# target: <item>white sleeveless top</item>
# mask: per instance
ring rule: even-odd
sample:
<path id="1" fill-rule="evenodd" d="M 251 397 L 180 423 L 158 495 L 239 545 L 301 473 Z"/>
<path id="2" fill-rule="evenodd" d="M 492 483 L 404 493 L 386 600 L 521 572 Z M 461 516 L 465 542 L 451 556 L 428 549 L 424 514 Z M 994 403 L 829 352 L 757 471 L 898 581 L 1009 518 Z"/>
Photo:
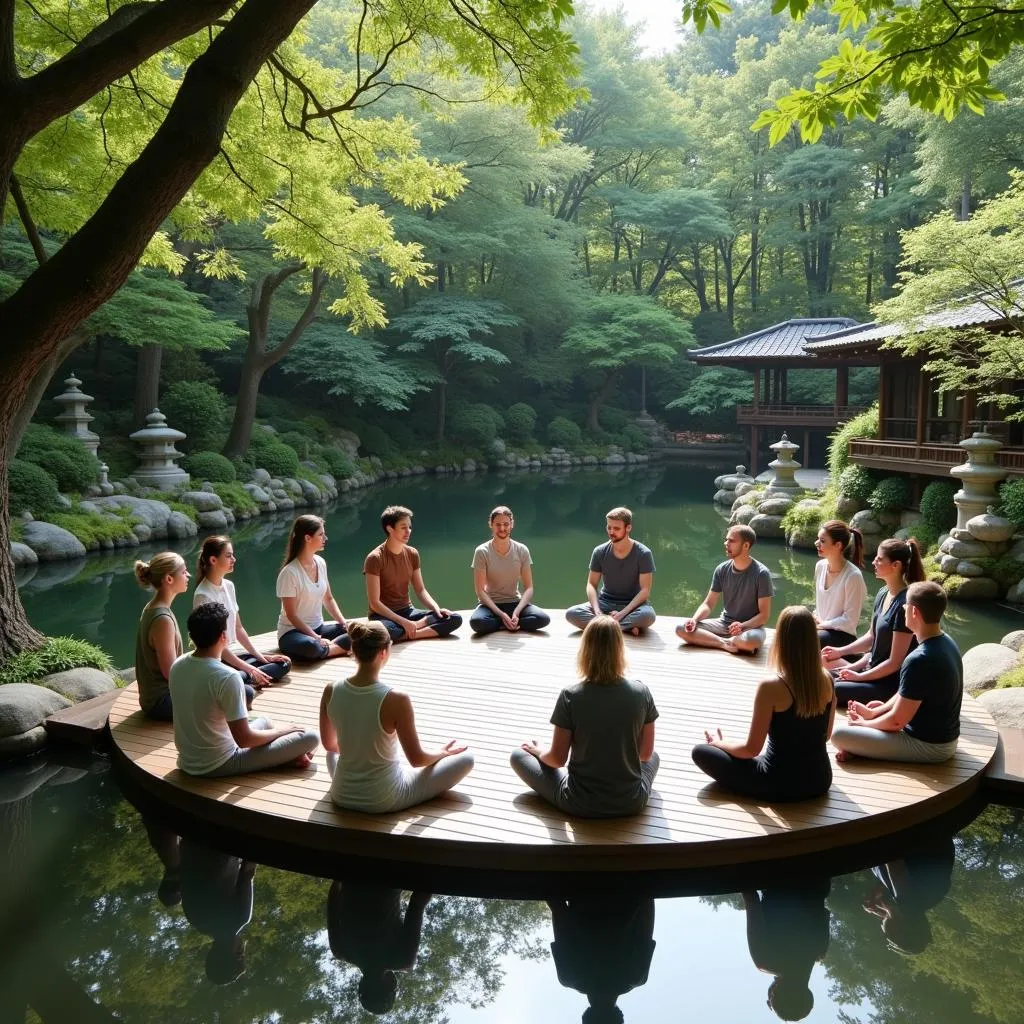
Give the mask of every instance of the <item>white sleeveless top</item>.
<path id="1" fill-rule="evenodd" d="M 373 811 L 391 804 L 404 777 L 397 735 L 383 731 L 380 722 L 381 704 L 391 688 L 380 682 L 365 686 L 355 686 L 346 680 L 334 684 L 327 706 L 327 713 L 337 732 L 341 752 L 330 790 L 331 800 L 340 806 L 357 810 Z"/>

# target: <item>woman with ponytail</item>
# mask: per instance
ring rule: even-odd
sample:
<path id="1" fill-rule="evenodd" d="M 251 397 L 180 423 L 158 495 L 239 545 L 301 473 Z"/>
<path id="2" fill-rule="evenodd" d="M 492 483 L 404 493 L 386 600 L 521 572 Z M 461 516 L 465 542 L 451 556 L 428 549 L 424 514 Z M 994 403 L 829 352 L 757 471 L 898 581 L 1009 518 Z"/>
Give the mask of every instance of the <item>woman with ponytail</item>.
<path id="1" fill-rule="evenodd" d="M 379 676 L 389 658 L 392 642 L 388 630 L 378 621 L 349 623 L 347 632 L 358 668 L 350 678 L 329 684 L 323 692 L 320 708 L 321 741 L 327 752 L 338 756 L 330 792 L 333 803 L 345 808 L 373 813 L 398 811 L 441 795 L 463 780 L 475 763 L 466 746 L 453 740 L 433 751 L 424 750 L 417 732 L 410 698 L 380 681 Z M 411 767 L 401 764 L 399 744 Z"/>
<path id="2" fill-rule="evenodd" d="M 825 646 L 821 653 L 824 666 L 832 671 L 837 680 L 836 690 L 839 707 L 845 707 L 852 700 L 870 706 L 872 702 L 885 702 L 898 691 L 900 670 L 906 656 L 917 643 L 905 620 L 906 590 L 910 583 L 924 581 L 925 574 L 917 541 L 892 538 L 882 542 L 872 563 L 877 577 L 885 583 L 876 596 L 869 630 L 852 643 L 842 646 Z M 848 660 L 851 655 L 862 655 L 854 661 Z"/>
<path id="3" fill-rule="evenodd" d="M 863 563 L 863 539 L 860 531 L 839 520 L 831 520 L 821 525 L 814 545 L 821 559 L 815 567 L 815 601 L 814 618 L 817 626 L 820 646 L 842 647 L 854 643 L 856 637 L 867 589 L 861 570 Z"/>
<path id="4" fill-rule="evenodd" d="M 137 560 L 134 566 L 135 575 L 140 587 L 154 589 L 156 593 L 143 610 L 137 629 L 135 664 L 140 706 L 148 717 L 165 721 L 172 721 L 172 706 L 168 680 L 171 666 L 182 653 L 183 647 L 179 628 L 171 607 L 174 597 L 186 591 L 190 577 L 184 560 L 178 553 L 167 551 L 156 555 L 148 562 Z"/>
<path id="5" fill-rule="evenodd" d="M 222 661 L 240 673 L 243 683 L 256 689 L 261 689 L 282 678 L 290 671 L 291 663 L 287 656 L 280 654 L 262 654 L 255 649 L 241 621 L 234 584 L 225 577 L 235 570 L 236 560 L 232 543 L 228 537 L 215 535 L 204 540 L 197 562 L 196 583 L 193 599 L 193 610 L 206 603 L 221 603 L 228 612 L 227 634 L 228 644 L 222 654 Z M 236 654 L 230 648 L 239 644 L 246 653 Z"/>

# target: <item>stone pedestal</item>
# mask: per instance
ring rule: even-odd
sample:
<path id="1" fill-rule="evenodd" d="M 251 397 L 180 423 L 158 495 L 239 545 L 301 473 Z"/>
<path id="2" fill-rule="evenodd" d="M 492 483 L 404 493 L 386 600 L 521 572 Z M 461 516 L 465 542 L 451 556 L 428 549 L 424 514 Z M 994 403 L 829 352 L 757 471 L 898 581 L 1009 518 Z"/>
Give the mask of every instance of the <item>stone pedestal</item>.
<path id="1" fill-rule="evenodd" d="M 778 495 L 792 497 L 801 493 L 802 489 L 795 479 L 795 473 L 802 465 L 794 461 L 793 453 L 801 447 L 789 441 L 788 435 L 784 432 L 780 441 L 768 446 L 776 454 L 776 458 L 768 465 L 774 474 L 773 480 L 769 483 L 767 490 L 768 495 Z"/>
<path id="2" fill-rule="evenodd" d="M 989 505 L 997 506 L 999 502 L 996 486 L 1008 476 L 1008 471 L 996 464 L 995 455 L 1004 445 L 999 438 L 985 431 L 977 431 L 970 437 L 960 442 L 959 446 L 967 453 L 967 462 L 950 469 L 950 475 L 961 480 L 962 486 L 953 497 L 957 508 L 957 530 L 965 530 L 970 519 L 986 512 Z"/>
<path id="3" fill-rule="evenodd" d="M 63 411 L 56 417 L 56 421 L 60 424 L 65 432 L 79 440 L 92 455 L 96 456 L 100 438 L 87 425 L 95 419 L 86 410 L 86 406 L 93 401 L 93 397 L 82 392 L 79 387 L 83 382 L 73 374 L 63 382 L 67 389 L 53 400 L 63 407 Z"/>
<path id="4" fill-rule="evenodd" d="M 184 455 L 174 447 L 175 442 L 183 439 L 188 435 L 167 426 L 165 417 L 157 408 L 146 417 L 147 426 L 131 434 L 129 438 L 140 446 L 140 465 L 132 474 L 141 485 L 169 491 L 190 480 L 189 474 L 175 463 Z"/>

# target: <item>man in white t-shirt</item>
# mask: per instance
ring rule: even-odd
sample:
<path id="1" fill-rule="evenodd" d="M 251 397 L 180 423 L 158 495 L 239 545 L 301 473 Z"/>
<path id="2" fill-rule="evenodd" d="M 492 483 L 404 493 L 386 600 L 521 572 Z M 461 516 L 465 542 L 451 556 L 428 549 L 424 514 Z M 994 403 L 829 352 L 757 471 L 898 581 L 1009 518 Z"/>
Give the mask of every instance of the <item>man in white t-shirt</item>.
<path id="1" fill-rule="evenodd" d="M 297 725 L 275 726 L 265 717 L 249 721 L 244 690 L 239 673 L 220 660 L 227 641 L 228 610 L 218 602 L 209 602 L 193 610 L 187 621 L 187 628 L 196 650 L 175 660 L 169 674 L 169 684 L 175 711 L 174 734 L 178 755 L 178 767 L 187 774 L 208 777 L 227 776 L 285 765 L 307 768 L 320 741 L 317 733 Z"/>

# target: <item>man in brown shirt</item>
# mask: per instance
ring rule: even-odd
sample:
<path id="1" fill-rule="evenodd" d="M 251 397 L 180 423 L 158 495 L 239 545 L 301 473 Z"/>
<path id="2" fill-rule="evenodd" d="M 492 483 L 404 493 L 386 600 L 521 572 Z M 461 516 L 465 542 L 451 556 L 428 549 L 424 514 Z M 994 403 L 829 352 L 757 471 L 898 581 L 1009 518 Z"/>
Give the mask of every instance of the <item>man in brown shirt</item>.
<path id="1" fill-rule="evenodd" d="M 412 510 L 401 506 L 387 506 L 381 516 L 381 523 L 387 539 L 366 556 L 363 571 L 366 581 L 370 619 L 382 622 L 395 642 L 447 636 L 462 625 L 462 619 L 460 615 L 438 605 L 426 589 L 421 570 L 419 552 L 408 544 L 411 533 Z M 410 583 L 418 599 L 431 610 L 427 611 L 414 607 L 409 600 Z"/>

